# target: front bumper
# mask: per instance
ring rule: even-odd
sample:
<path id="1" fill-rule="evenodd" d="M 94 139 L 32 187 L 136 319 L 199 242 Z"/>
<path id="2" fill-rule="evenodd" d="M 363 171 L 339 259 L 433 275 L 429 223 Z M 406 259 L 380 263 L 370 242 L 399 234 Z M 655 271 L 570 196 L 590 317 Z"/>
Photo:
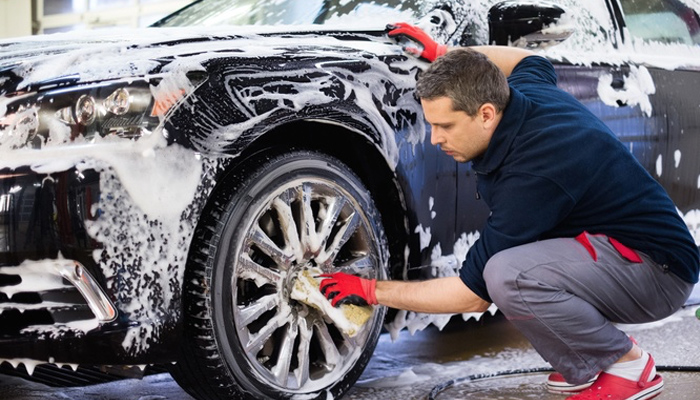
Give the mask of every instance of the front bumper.
<path id="1" fill-rule="evenodd" d="M 86 223 L 100 217 L 101 212 L 97 205 L 100 197 L 100 177 L 97 171 L 71 169 L 60 173 L 42 174 L 21 168 L 16 170 L 0 169 L 0 359 L 29 359 L 70 363 L 118 364 L 143 362 L 143 358 L 129 356 L 121 344 L 133 322 L 120 315 L 115 305 L 116 294 L 109 290 L 106 280 L 92 255 L 103 246 L 88 234 Z M 161 358 L 173 358 L 162 353 Z"/>

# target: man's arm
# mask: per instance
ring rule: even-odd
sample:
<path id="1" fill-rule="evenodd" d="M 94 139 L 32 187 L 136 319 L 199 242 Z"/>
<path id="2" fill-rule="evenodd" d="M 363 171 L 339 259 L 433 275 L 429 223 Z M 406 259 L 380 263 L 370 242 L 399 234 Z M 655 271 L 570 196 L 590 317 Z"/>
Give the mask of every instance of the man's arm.
<path id="1" fill-rule="evenodd" d="M 470 48 L 485 55 L 497 66 L 503 71 L 506 77 L 510 76 L 510 75 L 517 64 L 525 58 L 529 56 L 536 55 L 533 51 L 521 48 L 502 46 L 471 46 Z"/>
<path id="2" fill-rule="evenodd" d="M 405 310 L 428 313 L 449 313 L 482 312 L 487 310 L 490 304 L 479 297 L 470 290 L 459 277 L 447 277 L 415 282 L 405 281 L 396 281 L 390 280 L 377 282 L 375 292 L 377 303 L 390 307 Z"/>
<path id="3" fill-rule="evenodd" d="M 440 44 L 436 42 L 425 32 L 416 26 L 405 23 L 395 23 L 387 26 L 387 33 L 389 37 L 398 38 L 404 37 L 418 45 L 404 45 L 404 50 L 418 57 L 430 62 L 434 61 L 449 50 L 446 45 Z M 469 48 L 484 54 L 495 64 L 502 70 L 507 78 L 515 67 L 523 58 L 537 54 L 532 51 L 520 48 L 501 46 L 472 46 Z"/>
<path id="4" fill-rule="evenodd" d="M 409 282 L 401 281 L 365 279 L 354 275 L 340 272 L 320 275 L 323 279 L 320 283 L 319 289 L 331 302 L 334 307 L 344 303 L 356 304 L 380 304 L 395 308 L 411 311 L 430 313 L 448 313 L 483 312 L 489 307 L 489 303 L 480 298 L 458 277 L 439 278 L 423 281 L 417 281 Z"/>

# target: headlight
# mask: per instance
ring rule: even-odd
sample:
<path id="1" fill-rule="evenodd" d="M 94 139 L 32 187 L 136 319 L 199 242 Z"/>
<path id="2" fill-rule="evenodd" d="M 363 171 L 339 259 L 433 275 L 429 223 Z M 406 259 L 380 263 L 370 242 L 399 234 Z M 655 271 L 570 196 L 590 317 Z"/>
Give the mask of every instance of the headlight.
<path id="1" fill-rule="evenodd" d="M 137 138 L 153 129 L 159 122 L 158 118 L 150 114 L 153 104 L 153 98 L 147 83 L 133 84 L 126 86 L 107 86 L 93 88 L 87 91 L 60 91 L 50 92 L 45 95 L 42 103 L 40 115 L 40 126 L 47 126 L 49 137 L 52 137 L 50 130 L 53 120 L 57 119 L 69 127 L 72 140 L 81 137 L 89 140 L 96 135 L 105 136 L 114 135 L 127 138 Z"/>
<path id="2" fill-rule="evenodd" d="M 22 99 L 9 102 L 4 116 L 0 116 L 0 148 L 39 148 L 48 145 L 89 142 L 98 136 L 103 137 L 112 136 L 130 139 L 136 139 L 150 132 L 157 127 L 165 113 L 185 95 L 186 90 L 178 91 L 176 99 L 154 100 L 152 89 L 159 81 L 132 81 L 127 83 L 123 82 L 86 87 L 55 89 L 33 95 L 24 95 Z"/>
<path id="3" fill-rule="evenodd" d="M 47 114 L 52 112 L 54 117 L 70 127 L 72 137 L 80 136 L 90 138 L 97 134 L 103 136 L 114 135 L 127 138 L 137 138 L 153 129 L 159 121 L 157 117 L 150 112 L 153 107 L 153 99 L 149 87 L 127 86 L 129 87 L 103 88 L 87 93 L 61 93 L 53 97 L 53 105 L 57 102 L 58 98 L 69 98 L 69 105 L 56 109 L 48 109 L 43 105 L 41 114 L 48 122 L 52 116 Z"/>

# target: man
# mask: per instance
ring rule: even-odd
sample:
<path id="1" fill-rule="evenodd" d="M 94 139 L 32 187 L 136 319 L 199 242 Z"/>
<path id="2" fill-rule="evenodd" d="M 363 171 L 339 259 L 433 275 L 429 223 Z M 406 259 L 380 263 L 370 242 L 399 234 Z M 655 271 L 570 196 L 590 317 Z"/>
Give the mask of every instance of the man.
<path id="1" fill-rule="evenodd" d="M 471 161 L 478 178 L 477 189 L 492 211 L 479 240 L 470 249 L 458 276 L 417 282 L 367 280 L 343 273 L 324 275 L 320 290 L 335 304 L 359 299 L 368 303 L 427 313 L 455 313 L 485 311 L 492 301 L 529 340 L 535 349 L 559 372 L 549 375 L 548 390 L 573 394 L 569 399 L 650 399 L 662 391 L 663 379 L 656 373 L 653 358 L 612 323 L 643 323 L 668 317 L 684 304 L 698 280 L 699 251 L 668 195 L 599 119 L 573 97 L 556 87 L 556 73 L 550 62 L 528 50 L 493 46 L 454 49 L 448 52 L 416 27 L 398 23 L 389 30 L 390 37 L 406 36 L 422 46 L 422 50 L 410 49 L 429 61 L 435 61 L 419 78 L 417 92 L 431 129 L 431 142 L 459 162 Z"/>

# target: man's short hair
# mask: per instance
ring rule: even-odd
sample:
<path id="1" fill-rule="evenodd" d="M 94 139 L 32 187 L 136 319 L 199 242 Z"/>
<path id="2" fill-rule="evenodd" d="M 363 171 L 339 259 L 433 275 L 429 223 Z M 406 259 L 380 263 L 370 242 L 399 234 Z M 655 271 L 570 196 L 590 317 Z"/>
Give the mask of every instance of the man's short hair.
<path id="1" fill-rule="evenodd" d="M 486 103 L 492 103 L 498 112 L 503 111 L 508 104 L 510 91 L 505 75 L 500 69 L 483 54 L 468 48 L 458 48 L 450 51 L 433 62 L 430 67 L 419 76 L 417 84 L 417 93 L 420 98 L 430 100 L 445 96 L 452 100 L 454 109 L 458 111 L 463 111 L 470 116 L 476 116 L 480 107 Z"/>

